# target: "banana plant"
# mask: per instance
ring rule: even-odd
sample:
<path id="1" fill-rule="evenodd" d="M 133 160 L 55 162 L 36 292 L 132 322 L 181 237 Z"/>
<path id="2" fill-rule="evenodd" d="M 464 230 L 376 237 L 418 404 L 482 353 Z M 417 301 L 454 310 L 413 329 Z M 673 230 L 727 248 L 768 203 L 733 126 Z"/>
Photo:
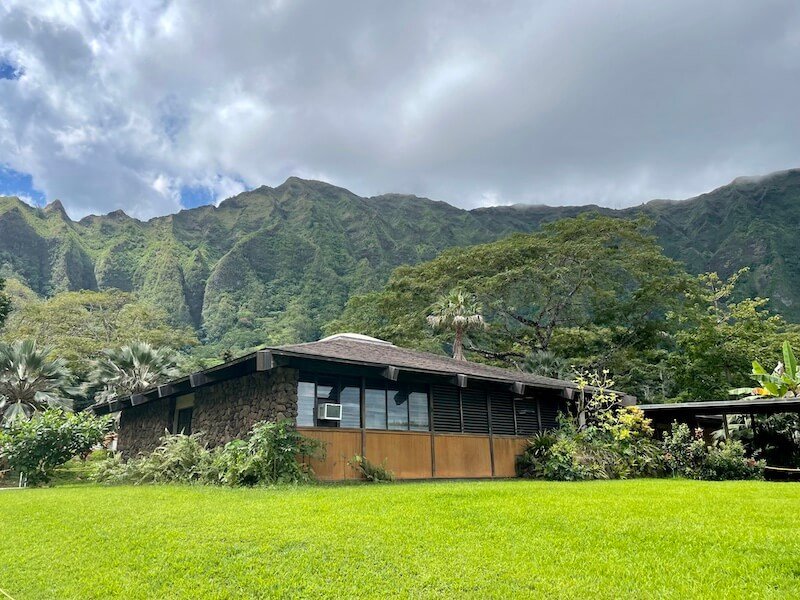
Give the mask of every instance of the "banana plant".
<path id="1" fill-rule="evenodd" d="M 785 341 L 782 347 L 783 361 L 779 361 L 772 373 L 768 373 L 758 361 L 752 361 L 752 377 L 759 383 L 758 387 L 752 388 L 748 387 L 732 389 L 728 392 L 733 395 L 747 394 L 746 399 L 769 397 L 777 398 L 794 397 L 800 396 L 800 377 L 798 373 L 797 359 L 789 342 Z"/>

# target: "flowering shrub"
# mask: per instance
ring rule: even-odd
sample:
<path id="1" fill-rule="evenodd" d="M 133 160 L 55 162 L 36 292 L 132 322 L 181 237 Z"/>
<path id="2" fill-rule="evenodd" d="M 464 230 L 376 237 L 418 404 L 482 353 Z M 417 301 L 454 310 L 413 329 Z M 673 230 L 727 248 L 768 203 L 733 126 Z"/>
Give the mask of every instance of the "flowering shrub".
<path id="1" fill-rule="evenodd" d="M 664 461 L 672 475 L 695 479 L 716 480 L 739 479 L 759 479 L 763 477 L 765 463 L 746 456 L 744 446 L 737 440 L 728 440 L 707 445 L 699 428 L 693 434 L 687 425 L 682 423 L 673 423 L 671 431 L 664 436 Z"/>

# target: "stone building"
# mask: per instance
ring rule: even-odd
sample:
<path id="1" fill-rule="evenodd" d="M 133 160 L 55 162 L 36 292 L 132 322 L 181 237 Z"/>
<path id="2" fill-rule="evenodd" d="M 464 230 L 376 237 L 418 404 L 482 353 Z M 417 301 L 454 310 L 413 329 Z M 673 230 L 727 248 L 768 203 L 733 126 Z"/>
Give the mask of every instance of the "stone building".
<path id="1" fill-rule="evenodd" d="M 384 341 L 355 334 L 340 334 L 315 342 L 266 348 L 227 363 L 173 381 L 136 395 L 118 398 L 94 408 L 99 414 L 120 411 L 118 449 L 129 456 L 154 449 L 165 432 L 202 432 L 204 441 L 213 447 L 244 436 L 257 421 L 290 418 L 305 435 L 322 440 L 328 449 L 325 460 L 311 462 L 319 479 L 338 480 L 358 477 L 347 463 L 356 454 L 375 462 L 383 462 L 401 478 L 514 477 L 516 459 L 529 435 L 556 426 L 558 412 L 565 410 L 577 391 L 573 383 L 402 348 Z"/>

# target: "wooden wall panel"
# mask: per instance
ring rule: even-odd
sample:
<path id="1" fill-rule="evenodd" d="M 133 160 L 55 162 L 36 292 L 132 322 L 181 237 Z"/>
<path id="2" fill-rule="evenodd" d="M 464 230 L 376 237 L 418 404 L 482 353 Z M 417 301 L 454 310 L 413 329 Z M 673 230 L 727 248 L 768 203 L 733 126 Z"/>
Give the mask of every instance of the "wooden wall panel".
<path id="1" fill-rule="evenodd" d="M 464 478 L 487 477 L 492 477 L 489 436 L 454 435 L 436 435 L 435 440 L 436 477 L 449 478 Z"/>
<path id="2" fill-rule="evenodd" d="M 367 430 L 365 455 L 368 460 L 376 464 L 386 460 L 386 466 L 400 479 L 419 479 L 432 477 L 432 463 L 430 433 L 416 433 L 373 431 Z"/>
<path id="3" fill-rule="evenodd" d="M 302 435 L 323 441 L 326 446 L 326 458 L 322 460 L 308 460 L 318 479 L 332 481 L 348 479 L 359 479 L 359 474 L 346 463 L 353 457 L 361 454 L 361 431 L 315 428 L 298 428 Z"/>
<path id="4" fill-rule="evenodd" d="M 516 477 L 516 458 L 523 453 L 526 443 L 526 439 L 517 437 L 501 437 L 495 436 L 493 440 L 495 471 L 495 477 Z"/>

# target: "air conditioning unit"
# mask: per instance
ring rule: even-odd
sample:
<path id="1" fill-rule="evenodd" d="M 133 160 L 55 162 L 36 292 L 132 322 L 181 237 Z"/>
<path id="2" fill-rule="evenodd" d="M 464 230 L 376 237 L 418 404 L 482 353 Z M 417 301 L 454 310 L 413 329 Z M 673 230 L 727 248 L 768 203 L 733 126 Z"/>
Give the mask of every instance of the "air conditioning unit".
<path id="1" fill-rule="evenodd" d="M 342 405 L 331 403 L 323 403 L 318 405 L 318 419 L 322 420 L 341 421 L 342 419 Z"/>

